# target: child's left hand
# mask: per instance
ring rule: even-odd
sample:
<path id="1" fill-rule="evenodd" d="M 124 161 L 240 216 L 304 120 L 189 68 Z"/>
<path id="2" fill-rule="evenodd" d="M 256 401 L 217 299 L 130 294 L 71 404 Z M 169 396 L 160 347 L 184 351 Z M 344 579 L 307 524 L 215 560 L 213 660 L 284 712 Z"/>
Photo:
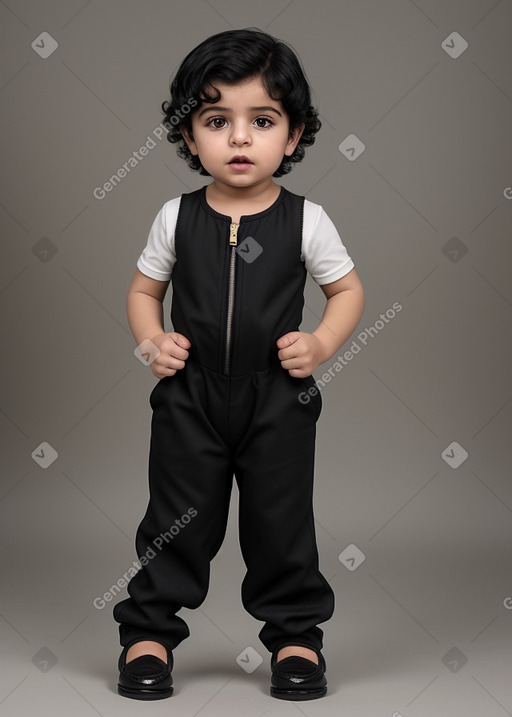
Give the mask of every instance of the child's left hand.
<path id="1" fill-rule="evenodd" d="M 292 331 L 280 337 L 276 343 L 279 349 L 278 354 L 282 367 L 289 371 L 290 376 L 298 378 L 303 378 L 311 375 L 318 365 L 324 361 L 324 348 L 319 338 L 313 334 L 297 331 Z"/>

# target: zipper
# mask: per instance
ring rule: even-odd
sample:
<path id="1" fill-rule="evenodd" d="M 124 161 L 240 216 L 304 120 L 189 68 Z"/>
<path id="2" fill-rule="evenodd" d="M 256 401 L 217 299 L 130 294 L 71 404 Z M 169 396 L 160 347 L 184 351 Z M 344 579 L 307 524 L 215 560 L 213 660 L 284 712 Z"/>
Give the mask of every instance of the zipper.
<path id="1" fill-rule="evenodd" d="M 231 342 L 232 336 L 232 324 L 234 301 L 235 269 L 236 252 L 238 236 L 238 231 L 240 223 L 230 223 L 229 244 L 231 250 L 230 259 L 229 281 L 228 294 L 227 318 L 226 331 L 226 341 L 225 358 L 224 373 L 229 376 L 230 370 Z"/>

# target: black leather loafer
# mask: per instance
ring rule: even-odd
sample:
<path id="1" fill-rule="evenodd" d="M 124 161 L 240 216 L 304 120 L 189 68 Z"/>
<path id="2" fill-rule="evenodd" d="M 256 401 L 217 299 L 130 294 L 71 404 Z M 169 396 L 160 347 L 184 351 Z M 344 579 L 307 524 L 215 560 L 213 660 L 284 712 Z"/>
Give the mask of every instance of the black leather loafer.
<path id="1" fill-rule="evenodd" d="M 295 701 L 315 699 L 325 696 L 327 690 L 327 681 L 325 677 L 326 665 L 324 658 L 320 651 L 311 646 L 307 646 L 316 652 L 319 660 L 319 665 L 308 659 L 298 656 L 292 656 L 276 661 L 279 650 L 286 645 L 282 645 L 274 650 L 271 660 L 271 668 L 272 672 L 270 692 L 271 696 L 282 699 Z"/>
<path id="2" fill-rule="evenodd" d="M 159 658 L 149 654 L 138 657 L 126 663 L 126 655 L 131 644 L 125 646 L 119 658 L 118 665 L 119 670 L 118 693 L 123 696 L 141 700 L 153 700 L 165 698 L 171 696 L 173 692 L 173 682 L 171 673 L 173 666 L 173 657 L 172 652 L 167 645 L 167 664 Z"/>

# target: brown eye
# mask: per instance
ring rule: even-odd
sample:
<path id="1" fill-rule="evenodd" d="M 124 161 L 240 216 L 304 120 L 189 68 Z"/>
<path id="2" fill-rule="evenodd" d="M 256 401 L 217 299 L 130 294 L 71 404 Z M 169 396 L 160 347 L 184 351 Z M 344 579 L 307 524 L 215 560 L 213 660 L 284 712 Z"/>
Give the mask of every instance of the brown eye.
<path id="1" fill-rule="evenodd" d="M 220 117 L 214 117 L 209 120 L 208 125 L 212 126 L 215 128 L 219 129 L 223 127 L 225 122 L 224 118 Z M 221 123 L 220 125 L 215 123 Z"/>
<path id="2" fill-rule="evenodd" d="M 260 117 L 255 120 L 258 124 L 259 122 L 268 123 L 264 125 L 257 125 L 261 128 L 266 128 L 273 125 L 273 122 L 269 119 L 264 117 Z"/>

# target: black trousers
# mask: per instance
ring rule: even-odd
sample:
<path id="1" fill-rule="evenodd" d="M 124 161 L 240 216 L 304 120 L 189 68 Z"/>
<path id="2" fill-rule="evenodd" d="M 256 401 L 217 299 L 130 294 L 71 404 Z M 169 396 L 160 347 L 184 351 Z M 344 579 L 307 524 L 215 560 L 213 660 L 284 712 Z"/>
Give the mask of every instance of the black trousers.
<path id="1" fill-rule="evenodd" d="M 322 648 L 323 631 L 316 625 L 329 619 L 334 611 L 334 592 L 319 570 L 313 510 L 313 485 L 316 424 L 323 405 L 313 377 L 293 378 L 279 363 L 261 371 L 235 377 L 212 371 L 188 357 L 184 368 L 158 381 L 149 398 L 153 410 L 149 464 L 150 500 L 136 535 L 136 551 L 142 567 L 127 584 L 130 597 L 116 604 L 113 610 L 122 646 L 139 639 L 162 640 L 173 648 L 190 635 L 188 625 L 177 614 L 181 608 L 196 609 L 205 600 L 209 586 L 210 562 L 219 550 L 225 536 L 233 474 L 239 489 L 239 542 L 247 571 L 240 588 L 243 607 L 256 619 L 265 622 L 258 636 L 269 652 L 284 643 Z"/>

